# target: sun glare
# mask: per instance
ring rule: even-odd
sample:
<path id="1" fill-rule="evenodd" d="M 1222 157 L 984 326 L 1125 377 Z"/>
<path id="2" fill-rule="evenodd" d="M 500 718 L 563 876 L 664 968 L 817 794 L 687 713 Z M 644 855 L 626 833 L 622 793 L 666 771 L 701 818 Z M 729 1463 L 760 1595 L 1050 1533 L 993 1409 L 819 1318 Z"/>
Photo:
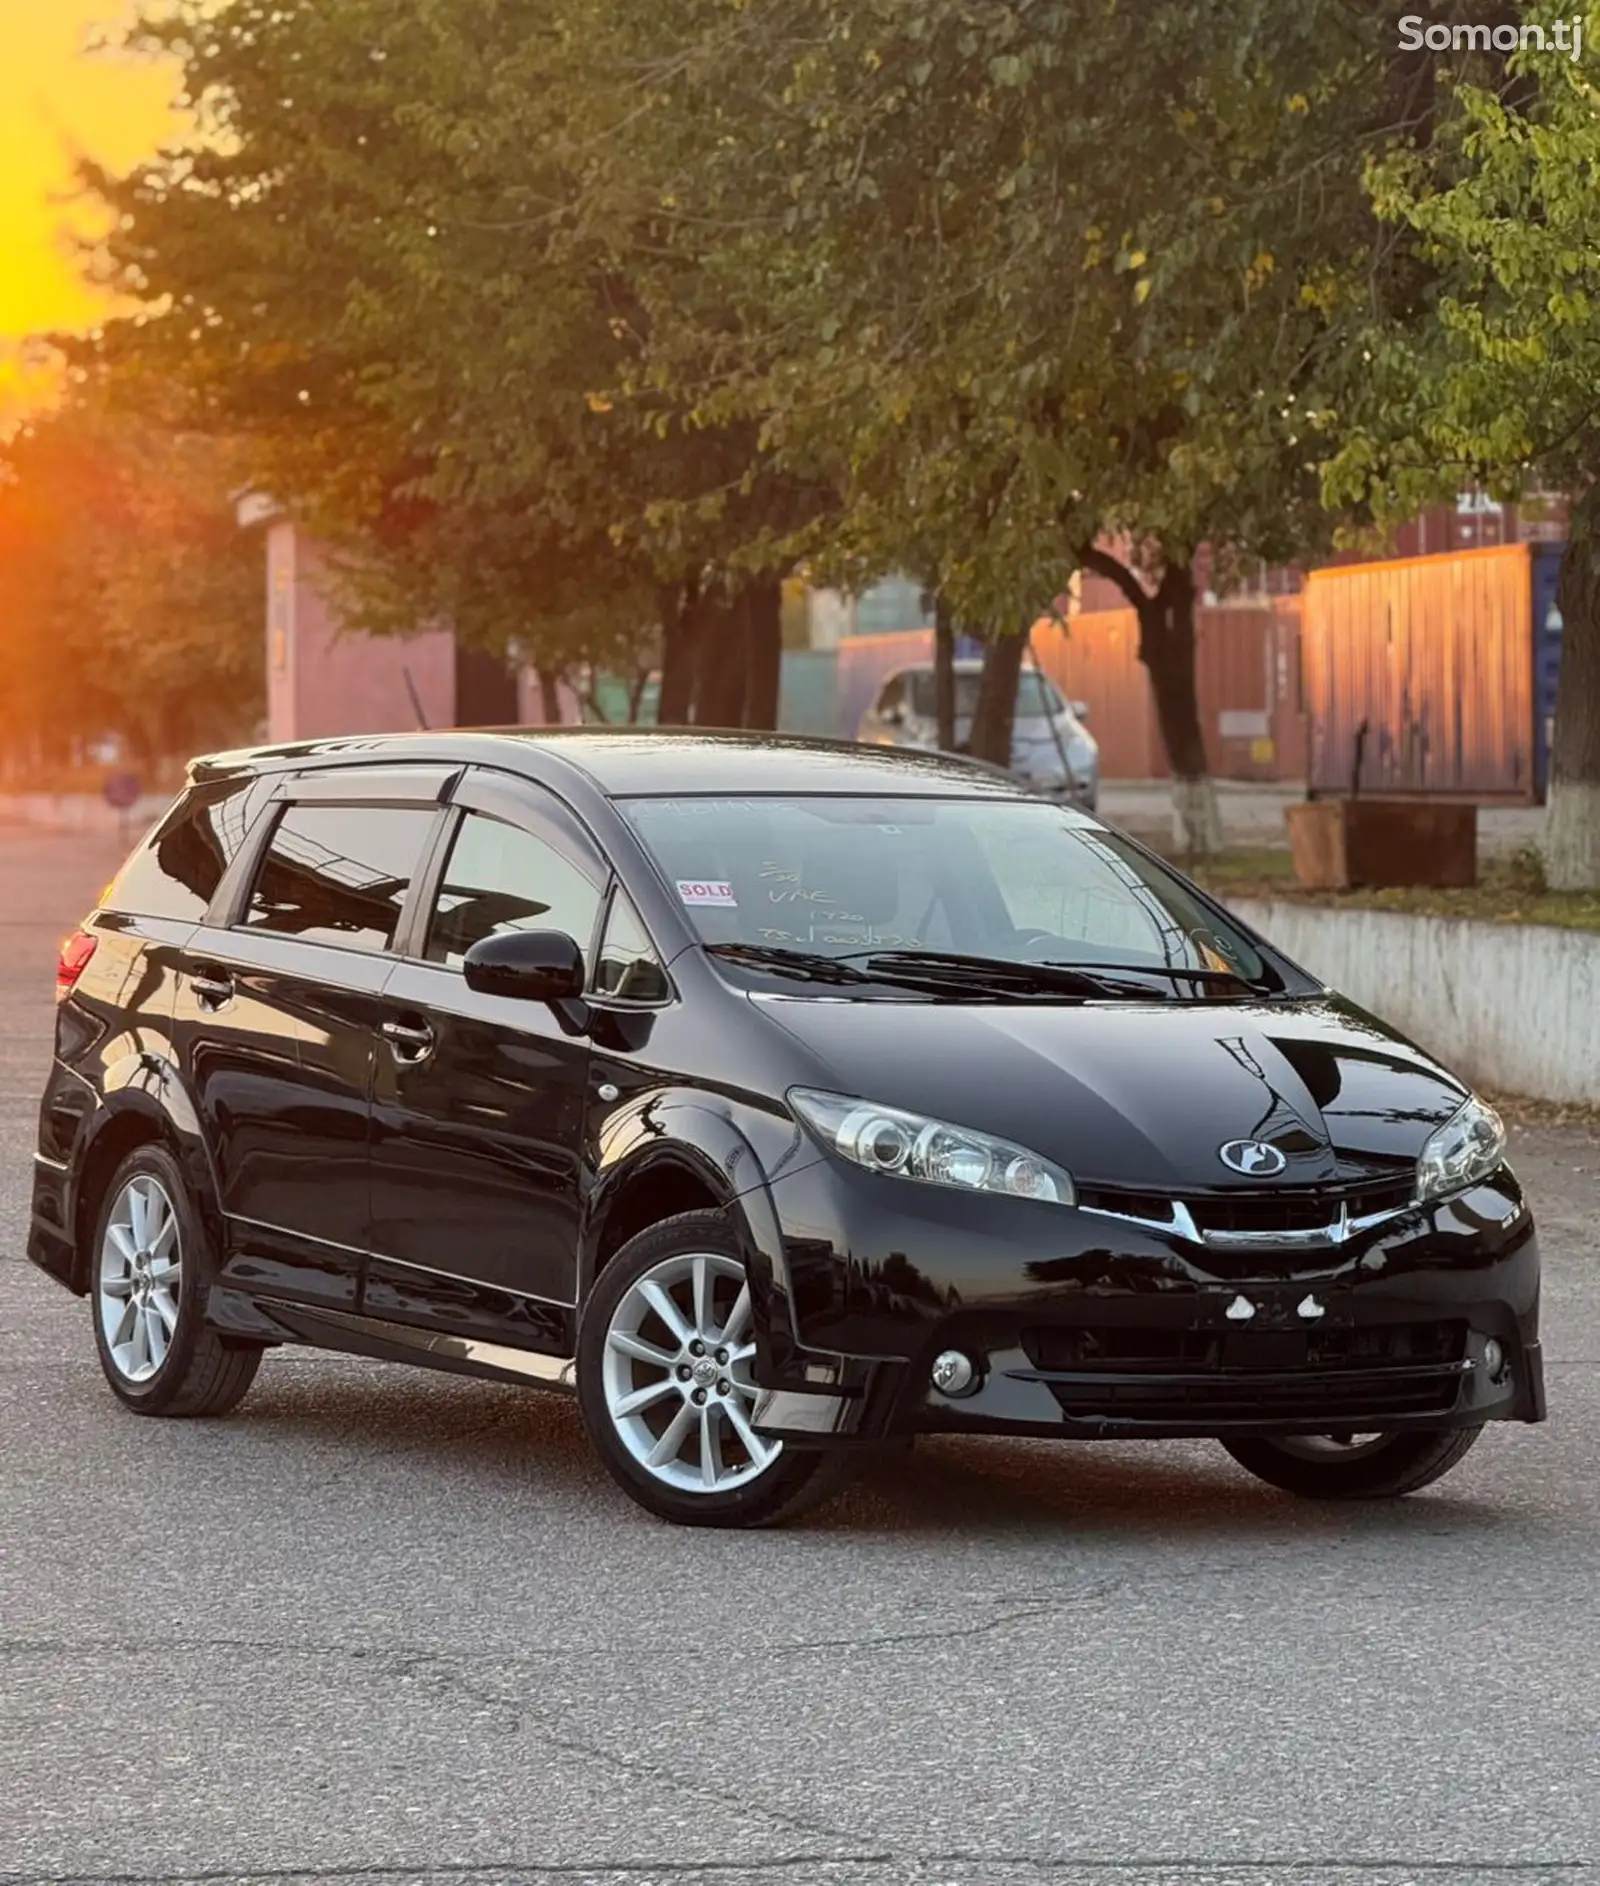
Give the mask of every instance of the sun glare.
<path id="1" fill-rule="evenodd" d="M 95 232 L 93 211 L 75 196 L 75 165 L 85 156 L 121 168 L 152 152 L 176 127 L 170 102 L 176 83 L 171 69 L 88 50 L 92 37 L 128 17 L 121 0 L 0 0 L 0 281 L 0 418 L 49 396 L 49 375 L 24 360 L 19 349 L 28 337 L 52 330 L 85 330 L 108 312 L 106 298 L 85 279 L 72 245 Z"/>

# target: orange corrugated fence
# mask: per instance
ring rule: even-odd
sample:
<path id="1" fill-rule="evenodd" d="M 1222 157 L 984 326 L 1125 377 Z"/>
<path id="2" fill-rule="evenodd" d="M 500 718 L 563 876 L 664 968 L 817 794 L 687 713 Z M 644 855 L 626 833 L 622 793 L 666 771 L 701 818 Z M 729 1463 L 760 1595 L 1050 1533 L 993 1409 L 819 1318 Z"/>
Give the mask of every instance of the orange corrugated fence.
<path id="1" fill-rule="evenodd" d="M 1201 607 L 1196 620 L 1197 691 L 1209 767 L 1219 777 L 1245 780 L 1297 779 L 1304 776 L 1307 730 L 1301 697 L 1298 599 L 1276 599 L 1271 606 L 1239 605 Z M 1138 619 L 1131 608 L 1078 614 L 1066 622 L 1045 618 L 1035 625 L 1033 643 L 1040 665 L 1069 697 L 1089 703 L 1091 728 L 1101 748 L 1103 778 L 1162 778 L 1169 773 L 1146 671 L 1138 656 Z"/>

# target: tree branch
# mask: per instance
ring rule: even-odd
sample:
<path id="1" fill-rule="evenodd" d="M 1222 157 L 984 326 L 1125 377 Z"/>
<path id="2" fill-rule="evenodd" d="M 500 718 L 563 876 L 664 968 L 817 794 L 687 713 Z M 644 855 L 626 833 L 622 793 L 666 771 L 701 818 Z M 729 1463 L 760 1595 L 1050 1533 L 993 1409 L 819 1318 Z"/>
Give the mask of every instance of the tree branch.
<path id="1" fill-rule="evenodd" d="M 1149 607 L 1154 600 L 1150 593 L 1138 580 L 1133 571 L 1120 560 L 1097 546 L 1092 545 L 1079 549 L 1078 560 L 1082 568 L 1114 583 L 1135 610 L 1141 612 Z"/>

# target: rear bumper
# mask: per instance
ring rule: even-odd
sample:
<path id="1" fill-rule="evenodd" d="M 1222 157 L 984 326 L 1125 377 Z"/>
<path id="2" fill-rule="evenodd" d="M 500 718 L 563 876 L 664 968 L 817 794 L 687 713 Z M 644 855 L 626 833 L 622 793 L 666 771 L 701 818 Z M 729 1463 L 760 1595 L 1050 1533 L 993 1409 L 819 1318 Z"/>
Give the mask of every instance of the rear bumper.
<path id="1" fill-rule="evenodd" d="M 1080 1439 L 1252 1435 L 1473 1427 L 1492 1420 L 1542 1421 L 1546 1402 L 1538 1334 L 1539 1256 L 1532 1220 L 1509 1174 L 1443 1205 L 1407 1213 L 1337 1247 L 1288 1253 L 1222 1252 L 1078 1211 L 967 1196 L 850 1171 L 830 1159 L 772 1187 L 783 1228 L 789 1323 L 763 1358 L 758 1426 L 800 1441 L 881 1439 L 923 1432 L 1007 1433 Z M 934 1357 L 956 1348 L 974 1364 L 972 1387 L 957 1398 L 940 1393 L 930 1380 Z"/>
<path id="2" fill-rule="evenodd" d="M 33 1163 L 32 1208 L 27 1250 L 29 1260 L 68 1289 L 79 1290 L 76 1244 L 73 1234 L 73 1188 L 70 1168 L 46 1157 L 43 1153 L 35 1153 Z"/>

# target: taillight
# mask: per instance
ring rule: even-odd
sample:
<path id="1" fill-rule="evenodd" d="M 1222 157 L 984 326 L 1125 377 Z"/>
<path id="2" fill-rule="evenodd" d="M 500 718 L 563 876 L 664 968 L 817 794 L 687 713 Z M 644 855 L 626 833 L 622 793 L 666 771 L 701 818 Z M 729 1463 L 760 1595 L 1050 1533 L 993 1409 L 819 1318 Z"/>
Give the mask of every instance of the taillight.
<path id="1" fill-rule="evenodd" d="M 92 935 L 80 930 L 67 937 L 61 946 L 56 977 L 56 1000 L 61 1001 L 72 991 L 97 949 L 97 939 Z"/>

